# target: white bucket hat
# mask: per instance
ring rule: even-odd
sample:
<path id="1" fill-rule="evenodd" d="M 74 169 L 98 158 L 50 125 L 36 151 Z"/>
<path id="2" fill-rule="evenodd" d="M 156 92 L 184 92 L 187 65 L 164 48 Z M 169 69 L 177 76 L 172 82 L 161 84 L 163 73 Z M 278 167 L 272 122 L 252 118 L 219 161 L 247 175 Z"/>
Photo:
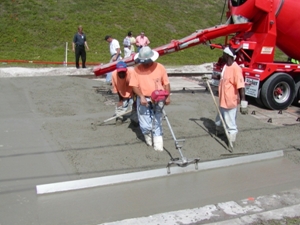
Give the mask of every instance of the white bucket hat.
<path id="1" fill-rule="evenodd" d="M 140 63 L 146 63 L 150 61 L 148 60 L 150 60 L 154 62 L 159 57 L 159 53 L 157 51 L 153 50 L 150 47 L 146 46 L 145 46 L 140 49 L 139 53 L 138 53 L 134 56 L 134 60 L 137 60 L 139 64 Z"/>
<path id="2" fill-rule="evenodd" d="M 227 47 L 222 51 L 235 59 L 236 57 L 236 55 L 231 51 L 229 47 Z"/>

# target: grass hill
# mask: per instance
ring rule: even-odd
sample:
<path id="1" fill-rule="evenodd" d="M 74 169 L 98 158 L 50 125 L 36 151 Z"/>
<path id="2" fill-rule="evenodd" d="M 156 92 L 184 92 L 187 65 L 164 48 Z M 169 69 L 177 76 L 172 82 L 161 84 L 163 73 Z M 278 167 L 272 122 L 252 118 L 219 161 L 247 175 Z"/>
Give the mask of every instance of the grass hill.
<path id="1" fill-rule="evenodd" d="M 74 62 L 74 54 L 72 50 L 72 39 L 77 30 L 78 25 L 82 25 L 86 34 L 90 49 L 87 53 L 87 62 L 108 62 L 110 58 L 108 47 L 108 43 L 104 41 L 105 35 L 110 34 L 121 43 L 129 30 L 133 32 L 136 37 L 143 30 L 151 42 L 150 46 L 154 48 L 168 43 L 173 39 L 181 39 L 199 29 L 207 28 L 220 23 L 223 8 L 225 0 L 114 0 L 49 0 L 45 1 L 39 0 L 1 0 L 0 5 L 0 21 L 2 32 L 2 44 L 0 48 L 0 59 L 35 60 L 64 62 L 66 41 L 68 44 L 68 62 Z M 215 61 L 221 54 L 219 50 L 210 50 L 208 46 L 201 45 L 162 57 L 158 61 L 168 65 L 191 65 Z"/>

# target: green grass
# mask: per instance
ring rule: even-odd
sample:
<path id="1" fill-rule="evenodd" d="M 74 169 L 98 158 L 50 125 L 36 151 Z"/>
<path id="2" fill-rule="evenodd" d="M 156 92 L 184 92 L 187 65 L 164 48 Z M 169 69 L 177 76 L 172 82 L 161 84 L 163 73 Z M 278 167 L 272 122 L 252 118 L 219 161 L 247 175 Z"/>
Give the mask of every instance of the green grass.
<path id="1" fill-rule="evenodd" d="M 49 0 L 45 1 L 39 0 L 1 0 L 0 5 L 0 23 L 2 31 L 2 44 L 0 48 L 0 59 L 55 61 L 64 61 L 66 41 L 68 44 L 68 62 L 74 62 L 74 54 L 71 47 L 73 36 L 77 31 L 78 25 L 82 25 L 86 34 L 90 49 L 87 53 L 87 61 L 107 63 L 110 58 L 108 47 L 108 43 L 104 41 L 104 36 L 110 34 L 121 43 L 129 30 L 133 31 L 136 36 L 143 30 L 150 40 L 152 49 L 168 43 L 173 39 L 180 39 L 187 36 L 196 30 L 210 27 L 220 23 L 224 0 L 121 0 L 114 1 L 108 0 Z M 216 61 L 221 54 L 219 50 L 210 50 L 208 46 L 201 45 L 161 57 L 159 61 L 167 65 L 190 65 Z M 216 43 L 220 43 L 219 39 Z"/>

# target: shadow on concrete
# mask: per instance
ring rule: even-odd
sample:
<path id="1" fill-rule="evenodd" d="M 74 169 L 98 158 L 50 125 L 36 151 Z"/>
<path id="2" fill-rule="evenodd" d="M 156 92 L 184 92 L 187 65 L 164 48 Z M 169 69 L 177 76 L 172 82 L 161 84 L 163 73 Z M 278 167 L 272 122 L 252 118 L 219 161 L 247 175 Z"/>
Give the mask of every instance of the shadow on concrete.
<path id="1" fill-rule="evenodd" d="M 189 120 L 193 121 L 194 122 L 206 132 L 222 146 L 227 150 L 228 150 L 227 145 L 228 140 L 227 140 L 226 136 L 222 135 L 223 136 L 218 137 L 214 134 L 216 134 L 215 123 L 214 121 L 208 118 L 201 117 L 200 119 L 190 118 Z M 198 122 L 199 121 L 203 121 L 203 125 Z M 225 141 L 225 145 L 224 143 Z"/>

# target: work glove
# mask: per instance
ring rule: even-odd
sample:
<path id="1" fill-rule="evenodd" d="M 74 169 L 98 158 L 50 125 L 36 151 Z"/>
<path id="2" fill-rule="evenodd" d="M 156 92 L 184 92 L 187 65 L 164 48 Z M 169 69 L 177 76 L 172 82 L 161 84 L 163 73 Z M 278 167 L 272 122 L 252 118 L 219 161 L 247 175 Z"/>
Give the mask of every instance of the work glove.
<path id="1" fill-rule="evenodd" d="M 243 100 L 242 99 L 240 106 L 240 113 L 244 115 L 247 114 L 248 114 L 248 102 Z"/>

